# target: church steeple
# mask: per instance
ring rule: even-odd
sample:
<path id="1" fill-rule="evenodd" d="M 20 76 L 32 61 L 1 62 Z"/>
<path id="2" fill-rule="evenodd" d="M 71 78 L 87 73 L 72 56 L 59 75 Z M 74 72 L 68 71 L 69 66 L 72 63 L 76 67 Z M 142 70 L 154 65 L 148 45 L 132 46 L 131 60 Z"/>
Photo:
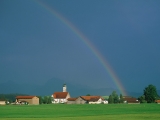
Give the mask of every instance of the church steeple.
<path id="1" fill-rule="evenodd" d="M 67 88 L 66 84 L 63 84 L 63 92 L 67 92 Z"/>

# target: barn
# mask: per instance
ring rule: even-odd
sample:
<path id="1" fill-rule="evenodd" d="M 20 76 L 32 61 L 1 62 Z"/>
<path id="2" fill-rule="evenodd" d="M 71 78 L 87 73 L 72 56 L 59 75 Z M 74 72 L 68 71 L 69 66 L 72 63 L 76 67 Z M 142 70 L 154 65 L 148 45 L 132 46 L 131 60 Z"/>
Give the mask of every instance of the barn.
<path id="1" fill-rule="evenodd" d="M 103 103 L 104 99 L 99 96 L 80 96 L 82 99 L 86 101 L 86 103 L 93 104 L 99 104 Z"/>
<path id="2" fill-rule="evenodd" d="M 39 98 L 36 96 L 17 96 L 16 99 L 16 103 L 20 104 L 24 104 L 27 103 L 31 105 L 39 105 Z"/>
<path id="3" fill-rule="evenodd" d="M 77 98 L 68 98 L 68 100 L 67 104 L 99 104 L 104 103 L 104 99 L 99 96 L 81 96 Z"/>
<path id="4" fill-rule="evenodd" d="M 6 103 L 5 99 L 0 99 L 0 105 L 5 105 Z"/>
<path id="5" fill-rule="evenodd" d="M 78 98 L 68 98 L 67 100 L 67 104 L 75 104 L 76 103 L 76 99 Z"/>
<path id="6" fill-rule="evenodd" d="M 158 104 L 160 104 L 160 100 L 158 100 L 154 101 Z"/>
<path id="7" fill-rule="evenodd" d="M 137 99 L 137 98 L 132 97 L 128 96 L 123 96 L 124 103 L 131 104 L 140 104 L 140 103 Z"/>

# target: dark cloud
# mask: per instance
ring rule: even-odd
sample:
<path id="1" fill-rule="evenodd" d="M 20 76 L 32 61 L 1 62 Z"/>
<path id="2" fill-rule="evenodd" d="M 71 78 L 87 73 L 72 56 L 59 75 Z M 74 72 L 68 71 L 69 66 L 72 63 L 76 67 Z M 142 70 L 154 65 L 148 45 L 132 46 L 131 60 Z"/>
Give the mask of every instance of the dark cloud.
<path id="1" fill-rule="evenodd" d="M 0 9 L 0 27 L 0 82 L 8 81 L 12 81 L 24 83 L 32 82 L 41 85 L 50 79 L 54 77 L 58 78 L 71 83 L 85 85 L 93 88 L 95 87 L 99 88 L 110 87 L 116 88 L 117 87 L 114 83 L 110 75 L 105 71 L 104 67 L 94 54 L 73 31 L 53 14 L 45 8 L 34 1 L 21 1 L 17 0 L 13 2 L 8 0 L 2 1 Z M 159 84 L 160 75 L 159 71 L 160 67 L 159 63 L 160 59 L 159 53 L 160 51 L 159 44 L 160 14 L 159 1 L 129 1 L 98 1 L 62 1 L 55 0 L 53 1 L 48 0 L 42 2 L 55 10 L 68 20 L 89 39 L 109 63 L 121 81 L 127 91 L 141 91 L 150 83 L 155 85 Z"/>

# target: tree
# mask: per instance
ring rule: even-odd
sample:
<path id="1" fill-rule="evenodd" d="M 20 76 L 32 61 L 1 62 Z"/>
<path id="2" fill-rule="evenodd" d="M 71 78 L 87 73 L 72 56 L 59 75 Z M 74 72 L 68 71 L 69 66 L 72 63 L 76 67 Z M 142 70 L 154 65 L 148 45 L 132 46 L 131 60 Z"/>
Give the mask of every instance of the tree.
<path id="1" fill-rule="evenodd" d="M 119 103 L 119 98 L 117 93 L 115 92 L 117 91 L 113 91 L 112 94 L 114 102 L 115 103 Z"/>
<path id="2" fill-rule="evenodd" d="M 147 103 L 146 99 L 145 101 L 145 96 L 143 95 L 138 98 L 138 99 L 140 102 L 141 103 Z"/>
<path id="3" fill-rule="evenodd" d="M 49 97 L 45 96 L 43 98 L 43 104 L 47 104 L 48 102 L 48 98 Z"/>
<path id="4" fill-rule="evenodd" d="M 16 96 L 29 96 L 26 94 L 20 94 L 14 93 L 12 94 L 0 94 L 0 99 L 3 98 L 4 98 L 10 102 L 10 103 L 15 102 L 16 98 L 15 100 Z"/>
<path id="5" fill-rule="evenodd" d="M 120 98 L 119 102 L 122 103 L 124 103 L 124 100 L 122 94 L 120 94 Z"/>
<path id="6" fill-rule="evenodd" d="M 43 99 L 43 104 L 51 104 L 52 102 L 52 97 L 50 96 L 44 96 Z"/>
<path id="7" fill-rule="evenodd" d="M 39 104 L 43 104 L 43 99 L 40 95 L 39 98 Z"/>
<path id="8" fill-rule="evenodd" d="M 158 97 L 157 91 L 155 86 L 150 84 L 151 85 L 147 85 L 149 86 L 145 88 L 144 91 L 145 101 L 146 99 L 147 103 L 154 103 L 155 101 Z"/>
<path id="9" fill-rule="evenodd" d="M 48 96 L 48 103 L 46 104 L 51 104 L 52 102 L 52 97 L 50 96 Z"/>
<path id="10" fill-rule="evenodd" d="M 114 102 L 112 95 L 110 95 L 108 101 L 110 104 L 114 103 L 113 100 Z"/>
<path id="11" fill-rule="evenodd" d="M 3 93 L 0 97 L 0 100 L 4 100 L 5 102 L 6 99 L 4 94 Z"/>
<path id="12" fill-rule="evenodd" d="M 113 91 L 111 95 L 110 94 L 108 101 L 109 99 L 109 103 L 119 103 L 119 98 L 116 92 L 117 91 Z"/>

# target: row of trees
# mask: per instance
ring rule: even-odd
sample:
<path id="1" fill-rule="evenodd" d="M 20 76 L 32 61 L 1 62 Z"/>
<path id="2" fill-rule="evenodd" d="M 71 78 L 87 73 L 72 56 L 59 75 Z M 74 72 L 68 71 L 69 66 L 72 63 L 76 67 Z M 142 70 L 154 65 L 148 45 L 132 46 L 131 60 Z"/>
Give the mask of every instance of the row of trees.
<path id="1" fill-rule="evenodd" d="M 27 94 L 23 94 L 14 93 L 10 94 L 0 94 L 0 100 L 3 100 L 11 102 L 9 103 L 15 102 L 16 98 L 16 96 L 27 96 Z"/>
<path id="2" fill-rule="evenodd" d="M 124 99 L 123 101 L 123 97 L 121 93 L 119 97 L 117 93 L 115 92 L 117 91 L 113 91 L 111 95 L 109 96 L 108 101 L 110 104 L 117 103 L 123 103 Z"/>
<path id="3" fill-rule="evenodd" d="M 39 96 L 39 104 L 51 104 L 53 99 L 51 96 L 43 96 L 45 97 Z"/>
<path id="4" fill-rule="evenodd" d="M 156 101 L 156 100 L 160 99 L 160 97 L 157 92 L 157 90 L 155 86 L 150 84 L 149 86 L 148 84 L 147 88 L 146 86 L 143 92 L 143 93 L 144 94 L 137 99 L 141 102 L 139 103 L 155 103 Z M 115 92 L 117 91 L 113 91 L 111 95 L 109 97 L 108 101 L 110 104 L 117 103 L 123 103 L 124 101 L 122 94 L 121 93 L 119 97 L 117 93 Z"/>

